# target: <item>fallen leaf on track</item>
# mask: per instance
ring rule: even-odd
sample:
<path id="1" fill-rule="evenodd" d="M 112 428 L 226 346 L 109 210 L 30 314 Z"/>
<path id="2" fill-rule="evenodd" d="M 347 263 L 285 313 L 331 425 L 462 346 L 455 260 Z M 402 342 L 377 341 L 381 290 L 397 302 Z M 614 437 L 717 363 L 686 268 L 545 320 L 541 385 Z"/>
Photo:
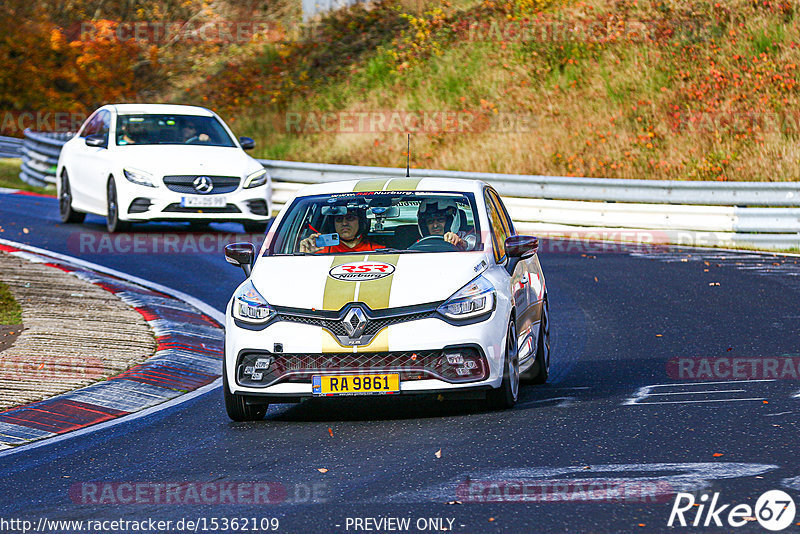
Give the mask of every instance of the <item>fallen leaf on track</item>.
<path id="1" fill-rule="evenodd" d="M 598 278 L 596 277 L 594 277 L 594 281 L 597 282 L 598 282 Z"/>
<path id="2" fill-rule="evenodd" d="M 719 457 L 723 456 L 723 453 L 713 453 L 713 457 Z"/>
<path id="3" fill-rule="evenodd" d="M 329 427 L 328 430 L 329 435 L 332 437 L 333 437 L 333 433 L 332 428 Z"/>
<path id="4" fill-rule="evenodd" d="M 435 457 L 437 458 L 441 458 L 442 456 L 442 450 L 440 449 L 435 453 Z"/>
<path id="5" fill-rule="evenodd" d="M 712 282 L 707 285 L 711 286 L 720 286 L 720 283 L 718 282 Z"/>
<path id="6" fill-rule="evenodd" d="M 318 471 L 321 473 L 327 473 L 329 470 L 326 468 L 318 468 Z"/>

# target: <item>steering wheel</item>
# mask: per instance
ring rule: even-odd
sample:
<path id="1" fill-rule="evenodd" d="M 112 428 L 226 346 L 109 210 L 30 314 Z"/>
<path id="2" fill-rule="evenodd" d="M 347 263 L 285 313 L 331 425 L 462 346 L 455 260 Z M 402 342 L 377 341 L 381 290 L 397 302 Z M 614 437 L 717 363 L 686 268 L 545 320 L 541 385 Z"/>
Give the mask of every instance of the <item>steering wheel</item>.
<path id="1" fill-rule="evenodd" d="M 200 136 L 196 135 L 184 141 L 184 144 L 194 144 L 197 142 L 199 142 L 199 137 Z"/>
<path id="2" fill-rule="evenodd" d="M 461 249 L 451 243 L 447 242 L 442 236 L 435 236 L 431 235 L 421 239 L 407 248 L 407 250 L 412 250 L 428 252 L 441 252 L 460 251 Z"/>

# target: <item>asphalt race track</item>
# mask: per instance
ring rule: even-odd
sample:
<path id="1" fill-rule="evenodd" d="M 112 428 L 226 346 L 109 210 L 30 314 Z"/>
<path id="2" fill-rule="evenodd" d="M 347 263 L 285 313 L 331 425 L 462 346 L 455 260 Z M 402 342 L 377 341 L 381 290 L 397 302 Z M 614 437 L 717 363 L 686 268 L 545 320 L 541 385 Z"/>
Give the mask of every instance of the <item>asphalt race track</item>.
<path id="1" fill-rule="evenodd" d="M 485 412 L 479 403 L 424 398 L 315 400 L 295 405 L 272 405 L 264 422 L 234 424 L 226 417 L 219 389 L 179 405 L 127 423 L 0 458 L 0 517 L 32 520 L 81 519 L 173 520 L 207 518 L 279 518 L 278 532 L 364 532 L 375 523 L 356 523 L 355 518 L 410 518 L 410 533 L 451 526 L 455 532 L 666 532 L 676 491 L 719 496 L 719 503 L 753 505 L 766 490 L 784 489 L 800 504 L 800 461 L 797 454 L 800 381 L 784 372 L 779 379 L 740 381 L 718 380 L 703 376 L 698 358 L 706 356 L 706 371 L 722 358 L 756 359 L 746 369 L 759 368 L 762 360 L 800 353 L 800 258 L 692 249 L 588 246 L 552 241 L 543 244 L 540 255 L 551 301 L 553 366 L 547 386 L 523 386 L 518 406 L 507 412 Z M 104 219 L 89 215 L 84 226 L 61 225 L 55 198 L 0 194 L 0 237 L 84 259 L 183 291 L 220 310 L 244 275 L 225 261 L 216 242 L 241 229 L 239 225 L 212 225 L 208 232 L 190 234 L 187 225 L 150 224 L 134 228 L 146 238 L 152 234 L 205 235 L 211 251 L 171 253 L 104 251 L 96 245 L 105 234 Z M 274 483 L 281 502 L 207 504 L 152 502 L 129 504 L 92 504 L 75 493 L 81 484 L 120 483 Z M 743 527 L 724 531 L 763 531 L 752 517 Z M 799 531 L 800 515 L 787 531 Z M 689 526 L 678 531 L 709 530 Z M 693 522 L 696 506 L 685 517 Z M 387 523 L 373 531 L 390 531 Z"/>

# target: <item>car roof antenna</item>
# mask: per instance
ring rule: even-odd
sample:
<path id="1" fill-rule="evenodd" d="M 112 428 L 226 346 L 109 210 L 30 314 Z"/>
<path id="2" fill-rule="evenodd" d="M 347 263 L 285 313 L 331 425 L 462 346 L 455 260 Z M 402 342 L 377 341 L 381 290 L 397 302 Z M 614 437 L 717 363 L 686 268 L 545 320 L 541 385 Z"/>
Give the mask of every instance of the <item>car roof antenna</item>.
<path id="1" fill-rule="evenodd" d="M 407 162 L 406 177 L 410 177 L 410 133 L 408 133 L 407 136 Z"/>

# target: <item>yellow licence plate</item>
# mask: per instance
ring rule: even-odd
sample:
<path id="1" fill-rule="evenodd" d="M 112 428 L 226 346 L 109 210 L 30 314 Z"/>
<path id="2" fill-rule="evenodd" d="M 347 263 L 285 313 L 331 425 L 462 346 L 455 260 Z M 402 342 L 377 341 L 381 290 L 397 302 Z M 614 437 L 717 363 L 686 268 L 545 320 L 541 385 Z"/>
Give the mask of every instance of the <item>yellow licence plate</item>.
<path id="1" fill-rule="evenodd" d="M 377 374 L 375 375 L 313 375 L 312 380 L 312 391 L 314 395 L 321 395 L 325 396 L 338 395 L 387 394 L 399 393 L 399 374 Z"/>

